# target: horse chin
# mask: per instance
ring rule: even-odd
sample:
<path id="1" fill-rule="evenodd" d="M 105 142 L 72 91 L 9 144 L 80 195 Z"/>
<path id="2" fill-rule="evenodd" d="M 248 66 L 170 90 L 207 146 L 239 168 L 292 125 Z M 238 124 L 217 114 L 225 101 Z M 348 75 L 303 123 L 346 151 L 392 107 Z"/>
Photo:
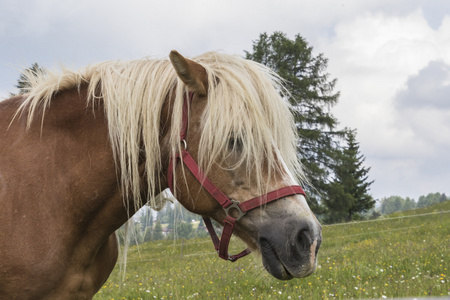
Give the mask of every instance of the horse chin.
<path id="1" fill-rule="evenodd" d="M 280 280 L 290 280 L 294 278 L 299 278 L 306 277 L 310 275 L 315 271 L 316 267 L 316 263 L 310 267 L 308 262 L 298 267 L 289 266 L 289 258 L 280 256 L 276 251 L 274 247 L 266 240 L 262 240 L 260 243 L 260 251 L 264 268 L 268 271 L 271 275 Z"/>
<path id="2" fill-rule="evenodd" d="M 274 257 L 268 260 L 266 256 L 263 256 L 263 263 L 264 267 L 271 275 L 280 280 L 289 280 L 294 278 L 294 277 L 286 268 L 281 261 Z"/>

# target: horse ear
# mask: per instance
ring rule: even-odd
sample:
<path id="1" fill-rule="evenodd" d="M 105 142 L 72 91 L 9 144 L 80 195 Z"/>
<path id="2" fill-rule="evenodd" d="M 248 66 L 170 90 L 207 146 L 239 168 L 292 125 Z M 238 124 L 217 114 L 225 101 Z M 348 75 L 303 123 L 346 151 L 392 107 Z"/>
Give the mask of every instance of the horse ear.
<path id="1" fill-rule="evenodd" d="M 187 59 L 177 52 L 178 51 L 172 50 L 169 56 L 171 62 L 180 78 L 188 87 L 191 90 L 198 93 L 200 95 L 206 95 L 207 91 L 206 87 L 207 85 L 207 77 L 206 70 L 199 64 L 191 60 Z"/>

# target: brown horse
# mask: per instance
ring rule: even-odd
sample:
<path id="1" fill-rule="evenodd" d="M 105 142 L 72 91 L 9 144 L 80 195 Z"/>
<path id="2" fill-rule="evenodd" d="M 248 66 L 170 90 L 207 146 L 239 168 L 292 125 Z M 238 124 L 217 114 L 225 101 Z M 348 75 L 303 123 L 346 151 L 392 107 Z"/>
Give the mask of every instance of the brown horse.
<path id="1" fill-rule="evenodd" d="M 114 232 L 144 204 L 159 207 L 163 204 L 157 196 L 170 185 L 176 197 L 188 210 L 225 224 L 232 222 L 231 231 L 244 240 L 252 251 L 261 253 L 264 266 L 274 276 L 280 279 L 309 276 L 315 269 L 321 238 L 321 227 L 307 205 L 301 189 L 295 185 L 302 175 L 296 152 L 295 126 L 288 106 L 280 93 L 283 89 L 280 78 L 262 65 L 233 56 L 209 52 L 190 61 L 173 50 L 169 59 L 153 60 L 146 59 L 127 62 L 108 62 L 88 67 L 78 72 L 64 71 L 60 74 L 30 74 L 31 87 L 27 94 L 0 102 L 0 299 L 91 299 L 106 281 L 117 260 L 118 246 Z M 227 248 L 219 247 L 222 257 Z"/>

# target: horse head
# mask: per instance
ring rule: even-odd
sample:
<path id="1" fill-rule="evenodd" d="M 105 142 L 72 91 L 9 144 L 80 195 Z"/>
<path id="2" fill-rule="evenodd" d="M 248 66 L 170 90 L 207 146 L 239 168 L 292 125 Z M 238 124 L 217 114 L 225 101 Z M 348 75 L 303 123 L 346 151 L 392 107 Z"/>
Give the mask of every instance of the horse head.
<path id="1" fill-rule="evenodd" d="M 222 241 L 233 232 L 247 244 L 250 250 L 261 254 L 264 267 L 276 278 L 286 280 L 295 277 L 304 277 L 313 273 L 317 264 L 317 255 L 321 242 L 321 226 L 307 204 L 303 191 L 297 184 L 301 170 L 296 152 L 295 124 L 287 103 L 280 94 L 280 79 L 271 71 L 259 64 L 230 56 L 224 58 L 211 54 L 190 61 L 173 50 L 169 58 L 178 76 L 178 91 L 186 92 L 180 114 L 173 114 L 172 122 L 181 118 L 180 131 L 171 134 L 172 144 L 172 162 L 168 171 L 169 183 L 176 197 L 184 207 L 193 212 L 215 220 L 225 226 L 221 241 L 216 246 L 220 256 L 225 259 L 236 260 L 227 254 L 228 242 Z M 221 244 L 227 244 L 223 250 Z"/>

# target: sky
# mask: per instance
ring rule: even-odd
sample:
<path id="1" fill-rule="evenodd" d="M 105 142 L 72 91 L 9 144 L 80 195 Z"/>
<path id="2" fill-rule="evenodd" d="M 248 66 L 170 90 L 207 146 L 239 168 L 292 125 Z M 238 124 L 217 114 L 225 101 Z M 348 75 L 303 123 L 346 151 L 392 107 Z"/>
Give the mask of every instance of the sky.
<path id="1" fill-rule="evenodd" d="M 348 127 L 356 130 L 361 152 L 365 158 L 365 166 L 370 168 L 369 179 L 374 180 L 370 192 L 376 200 L 393 195 L 415 198 L 433 192 L 450 193 L 450 0 L 317 0 L 313 1 L 295 0 L 231 0 L 227 1 L 207 0 L 63 0 L 0 1 L 0 98 L 7 98 L 14 88 L 21 70 L 36 62 L 49 69 L 59 69 L 62 65 L 75 70 L 86 65 L 107 60 L 126 60 L 147 57 L 167 57 L 172 48 L 187 56 L 195 56 L 208 51 L 217 51 L 244 56 L 244 50 L 250 51 L 253 43 L 261 33 L 284 32 L 290 39 L 300 33 L 313 48 L 314 55 L 322 54 L 328 60 L 327 74 L 338 80 L 335 91 L 341 94 L 339 103 L 331 109 L 341 128 Z"/>

